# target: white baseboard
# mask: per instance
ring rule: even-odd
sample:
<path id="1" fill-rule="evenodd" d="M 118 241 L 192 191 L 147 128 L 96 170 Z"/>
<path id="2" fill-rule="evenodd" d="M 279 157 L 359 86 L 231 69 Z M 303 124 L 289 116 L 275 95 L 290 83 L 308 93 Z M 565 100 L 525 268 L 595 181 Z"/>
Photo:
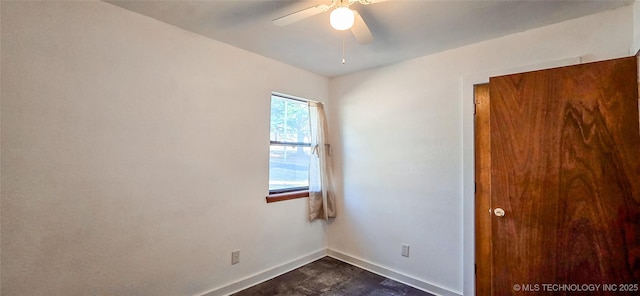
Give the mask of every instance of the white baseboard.
<path id="1" fill-rule="evenodd" d="M 207 292 L 197 295 L 200 296 L 226 296 L 237 292 L 266 281 L 327 256 L 337 259 L 369 271 L 435 295 L 442 296 L 462 296 L 462 294 L 437 286 L 401 273 L 355 257 L 344 253 L 329 249 L 324 249 L 309 254 L 275 267 L 255 274 L 233 283 L 221 287 L 215 288 Z"/>
<path id="2" fill-rule="evenodd" d="M 462 294 L 455 292 L 449 290 L 426 282 L 387 268 L 378 265 L 334 250 L 328 249 L 326 254 L 331 257 L 361 268 L 382 276 L 392 279 L 399 282 L 438 296 L 462 296 Z"/>
<path id="3" fill-rule="evenodd" d="M 223 296 L 232 294 L 258 284 L 288 272 L 324 257 L 328 254 L 326 249 L 322 249 L 278 266 L 258 273 L 233 283 L 221 287 L 215 288 L 207 292 L 197 295 L 200 296 Z"/>

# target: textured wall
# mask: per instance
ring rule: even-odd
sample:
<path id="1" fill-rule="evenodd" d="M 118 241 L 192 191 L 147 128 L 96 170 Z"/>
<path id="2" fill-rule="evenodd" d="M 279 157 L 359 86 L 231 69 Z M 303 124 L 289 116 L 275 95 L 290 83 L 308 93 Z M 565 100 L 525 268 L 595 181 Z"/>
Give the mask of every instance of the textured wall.
<path id="1" fill-rule="evenodd" d="M 305 199 L 269 204 L 265 202 L 268 184 L 268 136 L 270 94 L 272 90 L 322 101 L 328 95 L 327 79 L 174 27 L 100 1 L 2 2 L 1 92 L 2 238 L 2 293 L 10 295 L 196 295 L 327 247 L 322 223 L 308 223 Z M 230 252 L 241 249 L 241 264 L 230 266 Z"/>
<path id="2" fill-rule="evenodd" d="M 640 50 L 640 1 L 636 0 L 633 5 L 634 17 L 634 28 L 633 35 L 634 37 L 632 46 L 630 50 L 630 55 L 634 55 L 638 53 Z"/>
<path id="3" fill-rule="evenodd" d="M 633 16 L 631 6 L 618 9 L 508 36 L 396 64 L 391 66 L 332 79 L 330 104 L 333 115 L 332 126 L 336 175 L 341 198 L 338 207 L 339 216 L 329 227 L 329 248 L 405 274 L 455 293 L 473 294 L 473 123 L 472 98 L 463 97 L 465 78 L 480 74 L 518 68 L 579 56 L 587 61 L 626 56 L 631 42 Z M 411 244 L 411 256 L 407 258 L 400 256 L 401 243 Z"/>

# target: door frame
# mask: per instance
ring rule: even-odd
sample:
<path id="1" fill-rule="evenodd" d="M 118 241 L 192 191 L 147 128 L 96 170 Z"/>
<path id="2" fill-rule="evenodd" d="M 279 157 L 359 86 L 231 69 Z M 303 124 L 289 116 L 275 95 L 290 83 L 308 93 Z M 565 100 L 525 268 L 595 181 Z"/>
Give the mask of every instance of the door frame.
<path id="1" fill-rule="evenodd" d="M 492 262 L 491 199 L 491 141 L 490 108 L 490 85 L 488 83 L 474 85 L 475 123 L 474 143 L 475 155 L 475 252 L 475 267 L 476 295 L 492 295 Z"/>

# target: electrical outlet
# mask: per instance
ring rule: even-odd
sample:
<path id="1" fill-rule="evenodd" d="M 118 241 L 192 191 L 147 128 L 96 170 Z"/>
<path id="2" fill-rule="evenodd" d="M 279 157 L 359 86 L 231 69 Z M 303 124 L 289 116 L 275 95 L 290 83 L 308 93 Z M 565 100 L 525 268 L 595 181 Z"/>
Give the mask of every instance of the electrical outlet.
<path id="1" fill-rule="evenodd" d="M 402 245 L 401 255 L 405 257 L 409 257 L 409 247 L 411 247 L 407 244 L 402 244 L 401 247 Z"/>
<path id="2" fill-rule="evenodd" d="M 232 265 L 237 264 L 240 262 L 240 250 L 234 250 L 236 251 L 232 251 L 231 262 Z"/>

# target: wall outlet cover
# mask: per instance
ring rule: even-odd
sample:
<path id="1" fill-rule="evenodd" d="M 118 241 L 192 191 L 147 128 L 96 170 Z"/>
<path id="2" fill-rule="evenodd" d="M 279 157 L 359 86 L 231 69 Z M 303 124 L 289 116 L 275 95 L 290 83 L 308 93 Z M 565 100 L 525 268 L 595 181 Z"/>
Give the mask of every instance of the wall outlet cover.
<path id="1" fill-rule="evenodd" d="M 407 244 L 402 244 L 401 247 L 402 245 L 401 255 L 405 257 L 409 257 L 409 247 L 411 247 Z"/>
<path id="2" fill-rule="evenodd" d="M 236 251 L 232 251 L 231 262 L 232 265 L 237 264 L 240 262 L 240 250 L 234 250 Z"/>

